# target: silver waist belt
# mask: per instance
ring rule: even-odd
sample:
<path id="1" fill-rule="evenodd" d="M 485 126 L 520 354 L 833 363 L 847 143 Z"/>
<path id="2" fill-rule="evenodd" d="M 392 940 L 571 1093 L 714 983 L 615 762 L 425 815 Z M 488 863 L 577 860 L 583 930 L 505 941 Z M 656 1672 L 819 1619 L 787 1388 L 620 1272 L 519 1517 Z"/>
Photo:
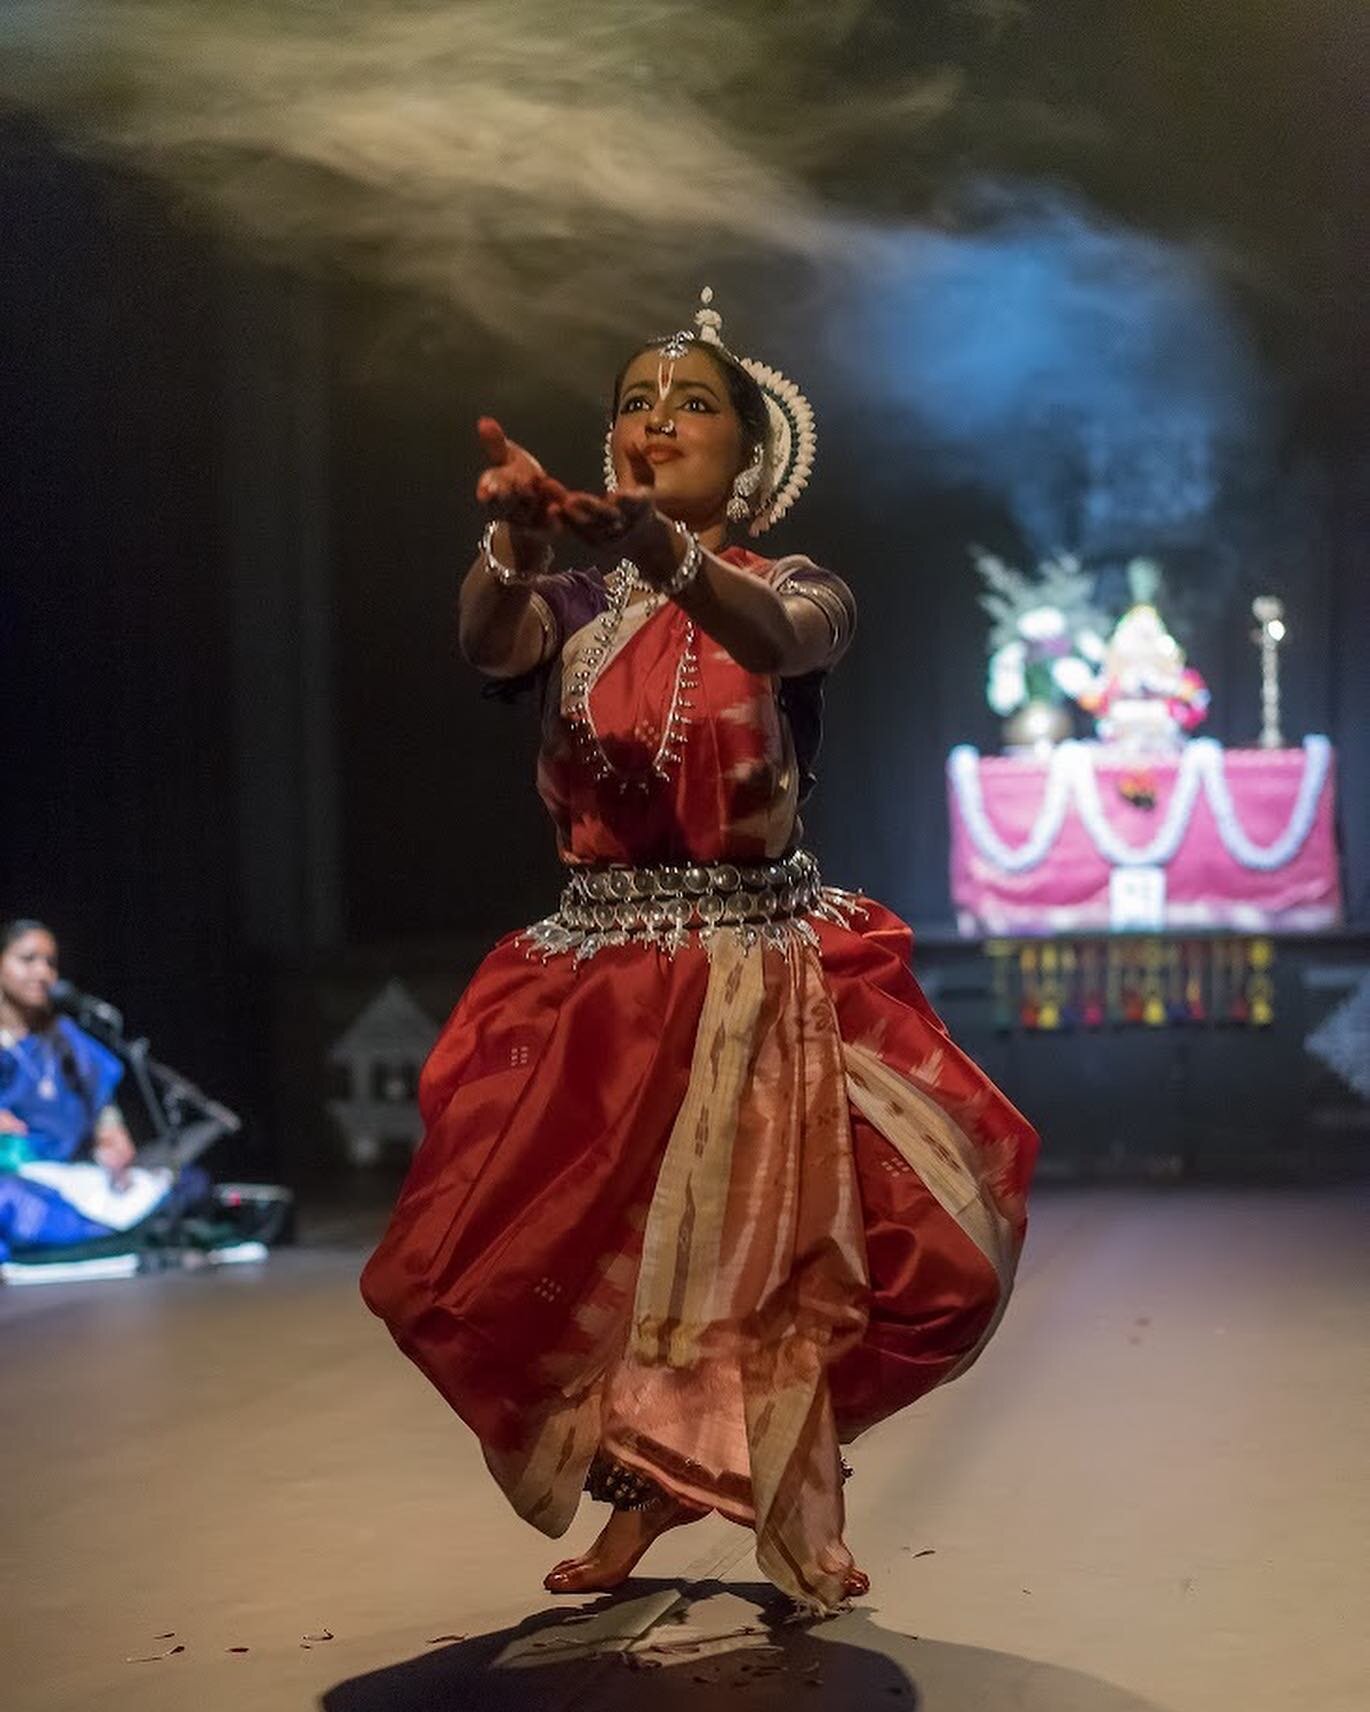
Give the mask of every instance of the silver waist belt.
<path id="1" fill-rule="evenodd" d="M 569 928 L 598 931 L 686 928 L 773 921 L 806 913 L 817 901 L 822 889 L 817 861 L 805 851 L 797 851 L 782 860 L 754 865 L 723 863 L 704 865 L 583 869 L 575 871 L 562 891 L 559 919 Z"/>
<path id="2" fill-rule="evenodd" d="M 797 851 L 780 860 L 752 865 L 725 863 L 576 869 L 564 887 L 558 913 L 528 929 L 523 937 L 546 956 L 573 950 L 583 958 L 606 945 L 642 941 L 676 951 L 691 933 L 736 927 L 748 934 L 799 922 L 810 913 L 840 919 L 833 907 L 844 895 L 823 887 L 817 861 L 807 852 Z"/>

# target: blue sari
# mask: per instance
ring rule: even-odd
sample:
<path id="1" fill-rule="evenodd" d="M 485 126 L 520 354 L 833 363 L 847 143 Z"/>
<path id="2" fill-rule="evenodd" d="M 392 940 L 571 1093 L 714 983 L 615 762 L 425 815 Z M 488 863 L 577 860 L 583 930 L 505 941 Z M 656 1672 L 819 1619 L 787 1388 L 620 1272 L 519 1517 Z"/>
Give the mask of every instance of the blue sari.
<path id="1" fill-rule="evenodd" d="M 77 1154 L 92 1140 L 98 1117 L 111 1102 L 123 1076 L 123 1065 L 109 1049 L 68 1019 L 60 1018 L 48 1029 L 0 1046 L 0 1107 L 28 1126 L 26 1135 L 0 1134 L 0 1262 L 13 1252 L 71 1245 L 109 1237 L 149 1213 L 171 1187 L 168 1173 L 166 1183 L 135 1182 L 136 1194 L 123 1205 L 111 1198 L 108 1176 L 99 1167 L 75 1163 Z M 151 1179 L 152 1173 L 138 1172 L 137 1179 Z"/>

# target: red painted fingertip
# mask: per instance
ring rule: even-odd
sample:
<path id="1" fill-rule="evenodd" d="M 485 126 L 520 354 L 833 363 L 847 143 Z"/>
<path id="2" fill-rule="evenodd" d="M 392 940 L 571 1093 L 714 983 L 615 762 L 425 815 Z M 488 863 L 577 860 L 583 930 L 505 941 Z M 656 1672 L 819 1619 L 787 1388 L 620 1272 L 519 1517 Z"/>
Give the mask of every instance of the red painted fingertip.
<path id="1" fill-rule="evenodd" d="M 495 418 L 484 416 L 477 421 L 477 434 L 486 453 L 494 463 L 503 463 L 508 455 L 507 439 L 501 426 Z"/>

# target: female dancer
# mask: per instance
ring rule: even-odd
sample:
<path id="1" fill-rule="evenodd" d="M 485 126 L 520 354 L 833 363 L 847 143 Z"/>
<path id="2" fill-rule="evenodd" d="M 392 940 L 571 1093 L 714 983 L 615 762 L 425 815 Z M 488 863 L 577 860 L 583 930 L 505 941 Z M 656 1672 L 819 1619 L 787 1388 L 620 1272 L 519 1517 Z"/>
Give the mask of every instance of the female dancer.
<path id="1" fill-rule="evenodd" d="M 1033 1130 L 948 1036 L 910 973 L 911 933 L 877 902 L 825 887 L 802 843 L 798 809 L 812 783 L 824 677 L 848 646 L 856 615 L 848 587 L 801 556 L 768 561 L 728 540 L 736 523 L 758 534 L 787 511 L 809 476 L 815 435 L 807 401 L 777 372 L 727 351 L 708 291 L 694 328 L 640 348 L 615 383 L 603 497 L 568 491 L 489 420 L 480 425 L 488 465 L 476 491 L 491 520 L 461 593 L 460 634 L 467 657 L 495 678 L 534 674 L 544 693 L 539 784 L 569 875 L 558 914 L 495 947 L 457 1006 L 423 1074 L 424 1137 L 384 1238 L 363 1273 L 364 1298 L 479 1438 L 489 1468 L 519 1514 L 551 1536 L 566 1530 L 584 1488 L 615 1506 L 594 1546 L 547 1575 L 550 1590 L 581 1592 L 618 1586 L 658 1534 L 713 1510 L 755 1530 L 760 1568 L 802 1606 L 823 1613 L 868 1585 L 844 1544 L 841 1444 L 963 1369 L 978 1355 L 1004 1308 L 1025 1228 L 1024 1197 L 1037 1145 Z M 600 568 L 553 570 L 553 551 L 569 538 Z"/>

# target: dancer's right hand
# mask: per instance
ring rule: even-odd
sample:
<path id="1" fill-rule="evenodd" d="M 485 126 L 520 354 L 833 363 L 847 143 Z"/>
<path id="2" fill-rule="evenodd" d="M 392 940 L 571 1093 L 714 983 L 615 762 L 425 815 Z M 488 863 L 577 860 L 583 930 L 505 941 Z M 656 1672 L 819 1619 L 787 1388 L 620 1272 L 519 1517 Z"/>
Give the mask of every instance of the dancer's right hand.
<path id="1" fill-rule="evenodd" d="M 559 507 L 566 498 L 567 489 L 548 474 L 530 452 L 507 437 L 497 420 L 486 417 L 478 421 L 478 433 L 488 465 L 477 482 L 476 499 L 492 516 L 529 535 L 548 541 L 560 531 Z"/>

